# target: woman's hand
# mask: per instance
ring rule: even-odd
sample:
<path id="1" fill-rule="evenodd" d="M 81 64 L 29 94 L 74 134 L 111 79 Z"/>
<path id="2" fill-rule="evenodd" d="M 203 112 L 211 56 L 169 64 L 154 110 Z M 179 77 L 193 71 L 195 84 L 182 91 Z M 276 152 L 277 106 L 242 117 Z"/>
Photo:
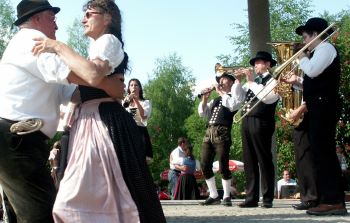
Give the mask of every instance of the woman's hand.
<path id="1" fill-rule="evenodd" d="M 130 96 L 135 104 L 137 101 L 138 103 L 139 99 L 138 95 L 133 92 L 131 94 L 130 92 Z"/>
<path id="2" fill-rule="evenodd" d="M 35 43 L 32 49 L 32 52 L 34 56 L 38 56 L 42 53 L 46 53 L 44 52 L 51 53 L 56 53 L 56 48 L 59 44 L 61 42 L 52 39 L 46 38 L 47 39 L 41 38 L 34 38 Z"/>

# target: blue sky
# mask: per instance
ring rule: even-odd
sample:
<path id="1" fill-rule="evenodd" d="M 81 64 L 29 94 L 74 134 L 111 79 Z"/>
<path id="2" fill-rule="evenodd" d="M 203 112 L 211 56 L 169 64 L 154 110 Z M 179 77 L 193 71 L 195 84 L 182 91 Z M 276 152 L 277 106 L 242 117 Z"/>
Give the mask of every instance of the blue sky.
<path id="1" fill-rule="evenodd" d="M 125 79 L 136 78 L 140 79 L 142 83 L 146 83 L 155 67 L 155 60 L 158 58 L 163 58 L 175 52 L 182 58 L 182 63 L 192 71 L 192 75 L 196 78 L 198 86 L 209 85 L 215 81 L 214 76 L 214 66 L 217 61 L 216 57 L 221 54 L 230 54 L 233 48 L 227 37 L 235 34 L 231 24 L 236 23 L 244 23 L 248 21 L 246 9 L 247 9 L 247 0 L 146 0 L 139 1 L 133 0 L 115 0 L 122 12 L 123 24 L 123 36 L 125 44 L 125 51 L 129 54 L 132 73 Z M 56 6 L 61 8 L 61 12 L 57 16 L 57 21 L 59 28 L 57 32 L 57 39 L 65 42 L 67 39 L 66 27 L 70 26 L 75 18 L 81 18 L 82 14 L 82 5 L 87 1 L 83 0 L 49 0 L 52 6 Z M 318 15 L 326 10 L 332 14 L 339 12 L 343 9 L 350 9 L 350 1 L 346 0 L 311 0 L 312 9 L 315 11 L 310 17 Z M 21 0 L 11 0 L 15 9 L 15 7 Z"/>

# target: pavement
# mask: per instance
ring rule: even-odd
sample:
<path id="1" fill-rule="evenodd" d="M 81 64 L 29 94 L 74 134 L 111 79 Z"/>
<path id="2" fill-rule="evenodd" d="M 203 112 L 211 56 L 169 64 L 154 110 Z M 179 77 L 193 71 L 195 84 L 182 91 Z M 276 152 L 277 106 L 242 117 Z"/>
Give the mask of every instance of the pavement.
<path id="1" fill-rule="evenodd" d="M 255 208 L 240 208 L 236 205 L 244 200 L 234 199 L 232 207 L 227 207 L 220 205 L 202 206 L 197 204 L 203 200 L 193 200 L 177 201 L 173 200 L 165 201 L 161 201 L 162 207 L 168 223 L 248 223 L 277 223 L 281 222 L 292 223 L 309 223 L 332 222 L 337 223 L 350 222 L 350 202 L 347 202 L 347 207 L 349 214 L 345 216 L 312 216 L 303 211 L 294 210 L 290 205 L 299 203 L 299 200 L 286 199 L 274 200 L 273 207 L 268 209 L 259 207 Z"/>

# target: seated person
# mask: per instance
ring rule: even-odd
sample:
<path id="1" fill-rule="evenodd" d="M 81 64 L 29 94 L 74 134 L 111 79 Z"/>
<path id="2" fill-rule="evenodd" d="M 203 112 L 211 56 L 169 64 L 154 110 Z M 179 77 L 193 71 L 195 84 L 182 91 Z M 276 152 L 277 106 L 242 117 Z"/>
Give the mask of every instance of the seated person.
<path id="1" fill-rule="evenodd" d="M 171 198 L 166 187 L 163 187 L 159 193 L 158 194 L 160 200 L 170 200 Z"/>
<path id="2" fill-rule="evenodd" d="M 277 198 L 279 199 L 283 198 L 282 195 L 281 190 L 282 186 L 287 185 L 294 185 L 296 189 L 296 182 L 295 180 L 290 178 L 290 175 L 288 170 L 284 170 L 283 175 L 283 179 L 279 180 L 277 183 Z"/>

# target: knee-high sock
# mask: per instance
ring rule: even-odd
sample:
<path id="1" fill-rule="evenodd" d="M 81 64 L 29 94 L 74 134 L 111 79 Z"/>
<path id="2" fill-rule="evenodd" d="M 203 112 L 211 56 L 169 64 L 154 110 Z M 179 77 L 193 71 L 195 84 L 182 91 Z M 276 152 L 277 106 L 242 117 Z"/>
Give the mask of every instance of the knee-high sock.
<path id="1" fill-rule="evenodd" d="M 229 197 L 230 197 L 231 187 L 230 189 L 231 185 L 231 179 L 227 180 L 222 179 L 222 184 L 224 192 L 223 199 Z"/>
<path id="2" fill-rule="evenodd" d="M 209 191 L 210 194 L 208 195 L 212 198 L 217 198 L 218 196 L 218 194 L 216 186 L 215 177 L 213 177 L 205 180 L 207 184 Z"/>

